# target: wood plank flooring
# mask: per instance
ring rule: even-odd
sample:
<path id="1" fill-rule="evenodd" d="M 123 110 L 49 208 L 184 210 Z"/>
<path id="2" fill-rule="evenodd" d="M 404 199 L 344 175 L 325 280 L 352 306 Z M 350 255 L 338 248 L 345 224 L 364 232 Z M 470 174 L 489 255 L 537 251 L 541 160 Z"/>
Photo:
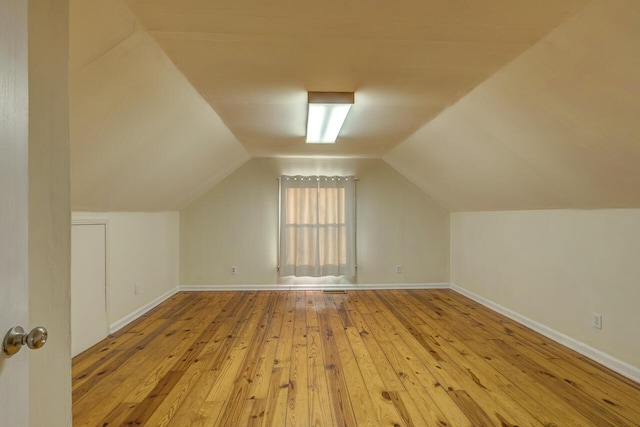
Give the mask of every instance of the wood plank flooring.
<path id="1" fill-rule="evenodd" d="M 640 426 L 640 385 L 450 290 L 394 290 L 390 291 L 350 291 L 346 294 L 324 294 L 319 291 L 225 292 L 179 293 L 140 319 L 73 359 L 73 417 L 76 426 L 443 426 Z"/>

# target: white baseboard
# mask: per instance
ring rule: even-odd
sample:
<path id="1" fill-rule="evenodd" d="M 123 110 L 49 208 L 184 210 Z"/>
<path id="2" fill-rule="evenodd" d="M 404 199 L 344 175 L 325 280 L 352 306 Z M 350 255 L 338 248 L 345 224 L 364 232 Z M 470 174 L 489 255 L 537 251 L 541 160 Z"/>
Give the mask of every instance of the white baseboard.
<path id="1" fill-rule="evenodd" d="M 451 289 L 477 302 L 482 305 L 507 317 L 541 334 L 550 339 L 576 351 L 581 354 L 636 382 L 640 382 L 640 368 L 618 359 L 573 338 L 535 321 L 472 292 L 455 284 L 450 284 Z"/>
<path id="2" fill-rule="evenodd" d="M 398 283 L 396 284 L 328 284 L 306 285 L 280 285 L 276 284 L 256 285 L 193 285 L 179 286 L 169 291 L 143 306 L 126 316 L 111 324 L 109 329 L 110 333 L 114 333 L 143 315 L 177 293 L 184 291 L 256 291 L 279 290 L 316 290 L 343 289 L 350 290 L 397 289 L 448 289 L 450 285 L 448 283 L 414 284 L 406 284 Z"/>
<path id="3" fill-rule="evenodd" d="M 149 311 L 168 299 L 172 296 L 179 292 L 179 288 L 176 287 L 158 297 L 147 304 L 143 306 L 126 316 L 111 324 L 109 329 L 110 333 L 114 333 L 121 329 L 128 324 L 137 319 Z"/>
<path id="4" fill-rule="evenodd" d="M 396 283 L 394 284 L 300 284 L 292 285 L 286 284 L 250 285 L 245 284 L 237 285 L 186 285 L 178 287 L 180 291 L 255 291 L 278 290 L 334 290 L 338 289 L 343 290 L 380 290 L 403 289 L 449 289 L 450 283 Z"/>
<path id="5" fill-rule="evenodd" d="M 165 293 L 139 309 L 111 324 L 110 333 L 117 331 L 146 313 L 177 293 L 183 291 L 255 291 L 278 290 L 329 290 L 333 289 L 358 290 L 425 289 L 451 289 L 545 336 L 550 339 L 576 351 L 581 354 L 636 382 L 640 382 L 640 368 L 620 360 L 573 338 L 535 321 L 455 284 L 445 283 L 396 283 L 394 284 L 325 284 L 303 285 L 280 285 L 276 284 L 260 285 L 191 285 L 179 286 Z"/>

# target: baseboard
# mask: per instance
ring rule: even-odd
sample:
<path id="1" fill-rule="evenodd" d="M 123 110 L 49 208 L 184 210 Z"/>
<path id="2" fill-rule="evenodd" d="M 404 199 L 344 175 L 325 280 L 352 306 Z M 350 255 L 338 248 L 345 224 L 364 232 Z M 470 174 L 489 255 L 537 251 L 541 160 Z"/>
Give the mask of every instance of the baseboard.
<path id="1" fill-rule="evenodd" d="M 231 285 L 187 285 L 179 286 L 179 291 L 256 291 L 279 290 L 333 290 L 337 289 L 352 290 L 381 290 L 404 289 L 447 289 L 450 287 L 449 283 L 395 283 L 393 284 L 312 284 L 306 285 L 302 284 L 292 285 L 273 284 L 261 285 L 251 285 L 247 284 Z"/>
<path id="2" fill-rule="evenodd" d="M 482 305 L 507 317 L 541 334 L 550 339 L 576 351 L 581 354 L 632 380 L 640 383 L 640 368 L 618 359 L 573 338 L 535 321 L 470 291 L 455 284 L 451 284 L 449 288 L 477 302 Z"/>
<path id="3" fill-rule="evenodd" d="M 158 297 L 147 304 L 143 306 L 126 316 L 111 324 L 109 329 L 110 333 L 114 333 L 121 329 L 128 324 L 137 319 L 149 311 L 168 299 L 172 296 L 179 292 L 179 288 L 176 287 Z"/>
<path id="4" fill-rule="evenodd" d="M 451 289 L 477 302 L 482 305 L 515 321 L 541 334 L 550 339 L 576 351 L 585 356 L 636 382 L 640 382 L 640 368 L 620 360 L 573 338 L 535 321 L 455 284 L 445 283 L 395 283 L 393 284 L 325 284 L 303 285 L 280 285 L 276 284 L 260 285 L 189 285 L 179 286 L 169 291 L 121 319 L 111 324 L 110 333 L 116 332 L 177 293 L 183 291 L 255 291 L 278 290 L 329 290 L 334 289 L 357 290 L 425 289 Z"/>
<path id="5" fill-rule="evenodd" d="M 177 293 L 184 291 L 256 291 L 279 290 L 315 290 L 344 289 L 348 290 L 401 289 L 449 289 L 449 283 L 420 283 L 406 284 L 398 283 L 396 284 L 332 284 L 310 285 L 280 285 L 276 284 L 256 285 L 191 285 L 179 286 L 169 291 L 143 306 L 126 316 L 111 324 L 109 329 L 110 333 L 114 333 L 146 313 Z"/>

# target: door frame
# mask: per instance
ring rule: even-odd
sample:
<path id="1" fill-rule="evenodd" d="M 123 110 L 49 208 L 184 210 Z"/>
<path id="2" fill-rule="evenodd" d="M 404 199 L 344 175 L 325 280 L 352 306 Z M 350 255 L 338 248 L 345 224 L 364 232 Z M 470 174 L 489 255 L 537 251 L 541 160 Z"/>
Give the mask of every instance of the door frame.
<path id="1" fill-rule="evenodd" d="M 105 229 L 105 306 L 107 325 L 107 336 L 111 334 L 111 321 L 110 310 L 111 306 L 110 299 L 110 285 L 109 262 L 109 217 L 103 214 L 95 214 L 83 212 L 79 213 L 72 212 L 71 227 L 78 225 L 104 225 Z"/>

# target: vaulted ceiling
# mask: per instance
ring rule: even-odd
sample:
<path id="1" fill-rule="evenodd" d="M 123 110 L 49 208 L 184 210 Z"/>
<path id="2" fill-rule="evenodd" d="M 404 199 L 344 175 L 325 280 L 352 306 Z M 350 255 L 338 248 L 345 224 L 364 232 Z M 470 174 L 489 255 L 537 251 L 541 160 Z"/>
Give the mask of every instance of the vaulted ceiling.
<path id="1" fill-rule="evenodd" d="M 502 210 L 515 209 L 640 207 L 640 2 L 633 0 L 593 1 L 576 17 L 563 25 L 387 154 L 384 159 L 450 210 Z"/>
<path id="2" fill-rule="evenodd" d="M 640 167 L 640 126 L 635 118 L 640 110 L 640 6 L 634 0 L 484 0 L 414 0 L 403 2 L 330 0 L 322 2 L 235 0 L 71 0 L 70 81 L 72 162 L 72 204 L 75 209 L 106 210 L 163 210 L 180 208 L 253 156 L 340 156 L 381 157 L 451 210 L 640 206 Z M 356 91 L 356 101 L 336 145 L 306 145 L 304 139 L 307 90 Z"/>
<path id="3" fill-rule="evenodd" d="M 262 1 L 258 0 L 125 0 L 127 4 L 170 58 L 216 111 L 251 154 L 255 156 L 323 154 L 380 156 L 407 137 L 533 44 L 582 6 L 583 0 L 506 1 L 502 0 L 414 0 L 399 2 L 384 0 L 363 1 L 327 0 L 314 2 L 287 0 Z M 307 91 L 356 91 L 356 100 L 336 145 L 305 145 Z"/>
<path id="4" fill-rule="evenodd" d="M 120 0 L 73 0 L 70 9 L 70 123 L 71 145 L 71 202 L 74 210 L 153 211 L 179 209 L 250 158 L 248 153 L 212 108 L 175 67 L 149 34 Z"/>

